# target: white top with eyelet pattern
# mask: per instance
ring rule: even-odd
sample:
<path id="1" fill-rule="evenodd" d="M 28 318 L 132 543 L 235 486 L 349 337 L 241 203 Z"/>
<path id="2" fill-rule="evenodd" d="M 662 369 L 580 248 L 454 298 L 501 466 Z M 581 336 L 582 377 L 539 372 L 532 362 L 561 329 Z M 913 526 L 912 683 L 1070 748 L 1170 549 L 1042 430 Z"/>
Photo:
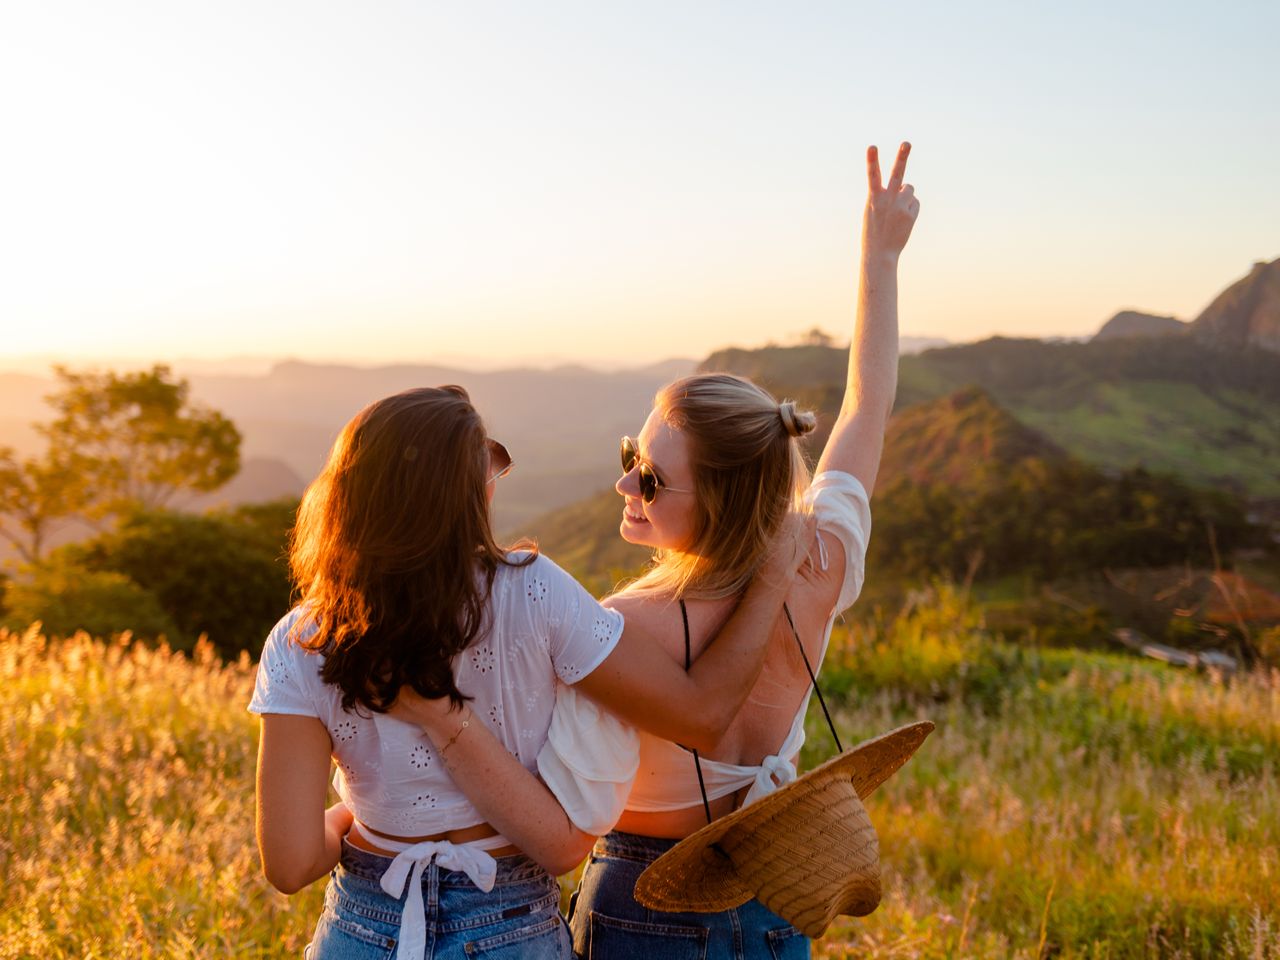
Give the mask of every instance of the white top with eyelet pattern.
<path id="1" fill-rule="evenodd" d="M 454 660 L 455 683 L 471 698 L 472 711 L 528 770 L 536 773 L 536 758 L 547 737 L 558 683 L 574 683 L 594 670 L 613 650 L 624 628 L 621 613 L 603 608 L 574 579 L 546 557 L 538 556 L 527 567 L 499 566 L 488 606 L 486 630 Z M 426 735 L 414 725 L 358 708 L 344 712 L 339 688 L 320 679 L 323 654 L 307 651 L 288 636 L 303 612 L 299 606 L 288 613 L 272 630 L 262 651 L 250 713 L 299 715 L 320 718 L 330 733 L 337 770 L 333 784 L 358 821 L 383 834 L 419 837 L 473 825 L 485 820 L 452 781 Z M 525 553 L 511 553 L 511 560 L 521 559 Z"/>

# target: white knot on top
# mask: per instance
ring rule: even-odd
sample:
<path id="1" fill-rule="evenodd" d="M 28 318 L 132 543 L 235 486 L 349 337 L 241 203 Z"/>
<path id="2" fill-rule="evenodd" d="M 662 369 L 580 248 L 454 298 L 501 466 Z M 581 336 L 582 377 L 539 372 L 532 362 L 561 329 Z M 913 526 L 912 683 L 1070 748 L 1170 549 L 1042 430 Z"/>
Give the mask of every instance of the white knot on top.
<path id="1" fill-rule="evenodd" d="M 427 841 L 411 844 L 380 837 L 372 838 L 381 847 L 399 851 L 380 879 L 381 888 L 391 897 L 398 899 L 405 893 L 396 956 L 397 960 L 420 960 L 426 955 L 426 934 L 425 911 L 421 892 L 423 871 L 433 860 L 442 868 L 462 872 L 483 892 L 492 891 L 496 880 L 496 860 L 486 851 L 509 845 L 509 841 L 498 835 L 457 844 L 447 841 Z"/>

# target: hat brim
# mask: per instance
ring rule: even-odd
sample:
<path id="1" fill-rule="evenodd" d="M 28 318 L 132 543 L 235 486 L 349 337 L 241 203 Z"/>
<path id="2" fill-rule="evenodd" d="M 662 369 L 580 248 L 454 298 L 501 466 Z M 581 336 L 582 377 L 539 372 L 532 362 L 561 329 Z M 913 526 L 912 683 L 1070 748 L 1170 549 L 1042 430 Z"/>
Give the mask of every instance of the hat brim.
<path id="1" fill-rule="evenodd" d="M 743 881 L 733 861 L 716 844 L 732 830 L 753 831 L 763 827 L 788 805 L 834 781 L 847 778 L 860 799 L 865 799 L 909 760 L 935 726 L 931 721 L 918 721 L 860 743 L 751 804 L 713 822 L 678 843 L 650 865 L 638 878 L 633 896 L 645 907 L 670 911 L 715 912 L 739 906 L 757 895 Z"/>

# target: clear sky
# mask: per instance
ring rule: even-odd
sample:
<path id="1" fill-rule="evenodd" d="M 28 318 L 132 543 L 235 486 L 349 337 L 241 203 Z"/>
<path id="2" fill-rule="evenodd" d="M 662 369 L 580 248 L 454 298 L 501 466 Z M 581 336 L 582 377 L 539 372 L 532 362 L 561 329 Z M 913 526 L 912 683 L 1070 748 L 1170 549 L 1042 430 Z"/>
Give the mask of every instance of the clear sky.
<path id="1" fill-rule="evenodd" d="M 554 357 L 625 364 L 788 338 L 815 325 L 845 336 L 851 323 L 865 144 L 914 142 L 909 174 L 924 207 L 902 267 L 902 332 L 967 340 L 989 335 L 1083 335 L 1125 306 L 1190 318 L 1255 260 L 1280 257 L 1280 103 L 1276 57 L 1280 3 L 1049 3 L 477 2 L 64 2 L 40 0 L 0 12 L 0 333 L 0 361 L 29 353 L 75 358 L 277 356 L 369 362 L 469 357 L 491 363 Z"/>

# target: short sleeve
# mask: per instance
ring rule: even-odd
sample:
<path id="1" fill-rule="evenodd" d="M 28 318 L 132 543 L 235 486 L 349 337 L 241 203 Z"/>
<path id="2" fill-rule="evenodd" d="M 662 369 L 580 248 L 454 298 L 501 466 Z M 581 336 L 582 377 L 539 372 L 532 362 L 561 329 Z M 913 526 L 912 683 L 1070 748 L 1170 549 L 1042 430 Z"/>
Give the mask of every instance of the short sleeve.
<path id="1" fill-rule="evenodd" d="M 248 707 L 249 712 L 257 714 L 284 714 L 316 717 L 320 715 L 312 699 L 308 696 L 303 669 L 317 669 L 316 658 L 292 642 L 289 635 L 296 619 L 296 611 L 279 622 L 268 636 L 259 662 L 254 692 Z"/>
<path id="2" fill-rule="evenodd" d="M 622 721 L 571 687 L 560 685 L 547 738 L 537 757 L 539 774 L 577 828 L 592 836 L 602 836 L 611 830 L 623 813 L 639 766 L 639 737 L 634 727 Z"/>
<path id="3" fill-rule="evenodd" d="M 549 651 L 556 675 L 566 684 L 573 684 L 589 674 L 612 653 L 623 631 L 624 620 L 620 612 L 604 608 L 571 576 L 546 557 L 541 555 L 524 569 L 525 593 L 536 622 L 541 622 L 548 631 Z"/>
<path id="4" fill-rule="evenodd" d="M 816 517 L 820 541 L 824 534 L 834 535 L 843 547 L 846 559 L 844 576 L 835 610 L 841 612 L 853 604 L 864 582 L 866 555 L 871 526 L 869 498 L 861 482 L 851 474 L 838 471 L 825 471 L 815 476 L 809 490 L 809 501 Z M 821 545 L 823 567 L 826 563 L 825 545 Z"/>

